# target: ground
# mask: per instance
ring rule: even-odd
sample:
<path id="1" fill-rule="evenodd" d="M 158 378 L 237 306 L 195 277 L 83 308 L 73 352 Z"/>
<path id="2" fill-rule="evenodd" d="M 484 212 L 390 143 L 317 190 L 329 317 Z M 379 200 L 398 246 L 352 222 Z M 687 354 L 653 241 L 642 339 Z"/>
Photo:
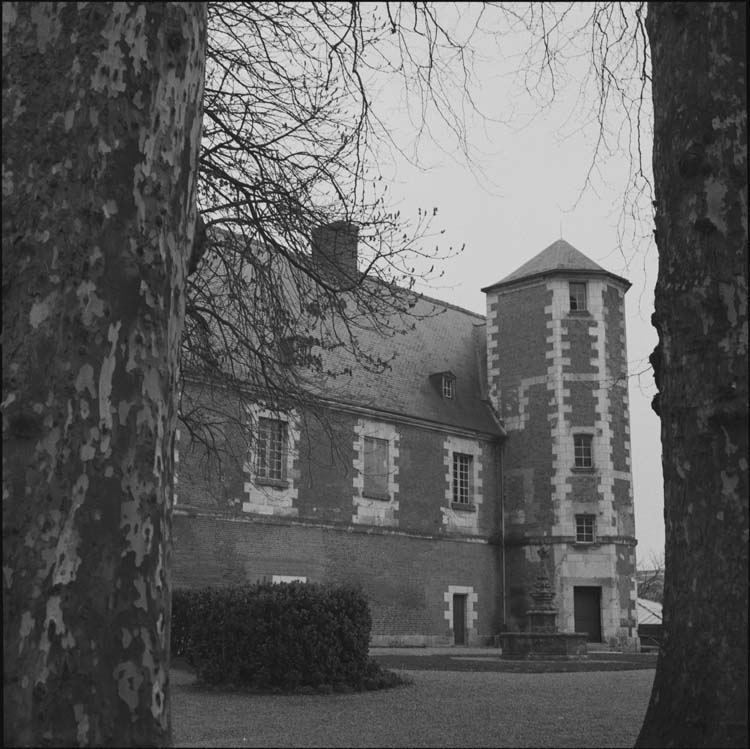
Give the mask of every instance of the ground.
<path id="1" fill-rule="evenodd" d="M 172 692 L 174 747 L 251 747 L 290 746 L 303 747 L 430 746 L 463 747 L 612 747 L 633 746 L 645 713 L 654 676 L 655 655 L 594 653 L 585 661 L 501 662 L 496 649 L 447 648 L 443 649 L 377 649 L 372 653 L 384 667 L 403 669 L 414 684 L 389 690 L 353 694 L 266 696 L 213 692 L 196 687 L 192 673 L 182 667 L 172 671 Z"/>

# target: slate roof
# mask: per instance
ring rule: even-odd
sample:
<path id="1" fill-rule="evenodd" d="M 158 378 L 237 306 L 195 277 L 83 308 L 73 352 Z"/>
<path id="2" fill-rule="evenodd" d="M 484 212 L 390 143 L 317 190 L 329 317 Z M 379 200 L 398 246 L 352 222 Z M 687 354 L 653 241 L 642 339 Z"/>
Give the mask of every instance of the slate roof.
<path id="1" fill-rule="evenodd" d="M 485 317 L 439 300 L 402 290 L 409 297 L 399 301 L 412 303 L 409 316 L 403 319 L 395 311 L 391 320 L 385 318 L 376 323 L 365 313 L 352 312 L 347 318 L 360 349 L 375 359 L 390 362 L 386 371 L 368 371 L 347 347 L 313 347 L 312 353 L 321 357 L 324 371 L 337 372 L 335 377 L 301 366 L 298 370 L 301 388 L 333 405 L 360 407 L 382 412 L 382 420 L 406 417 L 498 437 L 506 434 L 494 416 L 488 399 Z M 291 270 L 283 258 L 276 256 L 275 274 L 280 278 L 287 299 L 297 300 L 296 282 L 291 280 Z M 455 398 L 443 399 L 439 381 L 429 376 L 450 371 L 455 377 Z M 329 329 L 308 328 L 301 317 L 300 335 L 326 338 Z M 259 385 L 248 377 L 246 384 L 250 389 Z M 264 252 L 261 245 L 254 248 L 256 252 Z M 345 307 L 346 292 L 342 292 Z M 259 387 L 264 387 L 261 376 Z M 347 340 L 346 334 L 338 340 Z"/>
<path id="2" fill-rule="evenodd" d="M 547 247 L 516 270 L 496 283 L 482 289 L 485 292 L 499 287 L 513 284 L 531 278 L 545 276 L 555 273 L 562 273 L 579 275 L 605 275 L 621 282 L 630 287 L 630 282 L 623 278 L 611 273 L 596 263 L 563 239 L 559 239 Z"/>
<path id="3" fill-rule="evenodd" d="M 423 296 L 418 296 L 412 313 L 426 317 L 416 320 L 413 329 L 387 337 L 375 331 L 358 331 L 358 337 L 363 349 L 383 359 L 393 359 L 383 373 L 371 373 L 356 364 L 348 352 L 341 350 L 324 353 L 324 361 L 334 356 L 339 369 L 351 357 L 351 373 L 328 379 L 318 391 L 322 396 L 334 402 L 375 409 L 384 412 L 383 419 L 388 421 L 388 414 L 400 415 L 497 436 L 504 434 L 490 410 L 486 382 L 486 341 L 484 316 Z M 430 375 L 450 371 L 455 377 L 455 398 L 445 400 L 440 392 L 441 378 L 430 379 Z"/>

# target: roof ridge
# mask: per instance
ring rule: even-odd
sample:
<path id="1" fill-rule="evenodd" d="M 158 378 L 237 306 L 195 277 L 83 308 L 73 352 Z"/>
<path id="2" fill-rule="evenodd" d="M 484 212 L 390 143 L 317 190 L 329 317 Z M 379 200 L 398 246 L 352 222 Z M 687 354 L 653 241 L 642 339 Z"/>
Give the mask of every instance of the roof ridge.
<path id="1" fill-rule="evenodd" d="M 442 305 L 447 308 L 462 312 L 477 318 L 486 324 L 486 314 L 473 311 L 452 303 L 414 291 L 413 293 L 421 299 Z"/>

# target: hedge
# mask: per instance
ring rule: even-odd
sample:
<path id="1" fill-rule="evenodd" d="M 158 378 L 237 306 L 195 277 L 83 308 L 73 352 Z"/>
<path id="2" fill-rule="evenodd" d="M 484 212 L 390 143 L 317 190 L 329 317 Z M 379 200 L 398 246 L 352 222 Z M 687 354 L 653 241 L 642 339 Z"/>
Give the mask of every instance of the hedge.
<path id="1" fill-rule="evenodd" d="M 374 667 L 368 656 L 371 622 L 368 601 L 359 589 L 294 582 L 275 584 L 270 583 L 195 590 L 173 591 L 171 649 L 173 656 L 184 656 L 195 668 L 199 681 L 209 684 L 246 685 L 266 689 L 294 690 L 303 687 L 344 684 L 359 688 L 374 677 Z"/>

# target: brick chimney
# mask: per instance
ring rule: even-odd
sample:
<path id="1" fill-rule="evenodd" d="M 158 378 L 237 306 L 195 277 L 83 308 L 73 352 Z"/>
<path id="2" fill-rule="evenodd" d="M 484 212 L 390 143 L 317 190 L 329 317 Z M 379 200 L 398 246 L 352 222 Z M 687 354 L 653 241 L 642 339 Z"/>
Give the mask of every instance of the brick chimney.
<path id="1" fill-rule="evenodd" d="M 348 280 L 355 280 L 357 275 L 357 249 L 359 228 L 356 224 L 346 221 L 336 221 L 318 227 L 312 230 L 311 234 L 312 244 L 312 257 L 322 273 L 328 275 L 339 275 Z"/>

